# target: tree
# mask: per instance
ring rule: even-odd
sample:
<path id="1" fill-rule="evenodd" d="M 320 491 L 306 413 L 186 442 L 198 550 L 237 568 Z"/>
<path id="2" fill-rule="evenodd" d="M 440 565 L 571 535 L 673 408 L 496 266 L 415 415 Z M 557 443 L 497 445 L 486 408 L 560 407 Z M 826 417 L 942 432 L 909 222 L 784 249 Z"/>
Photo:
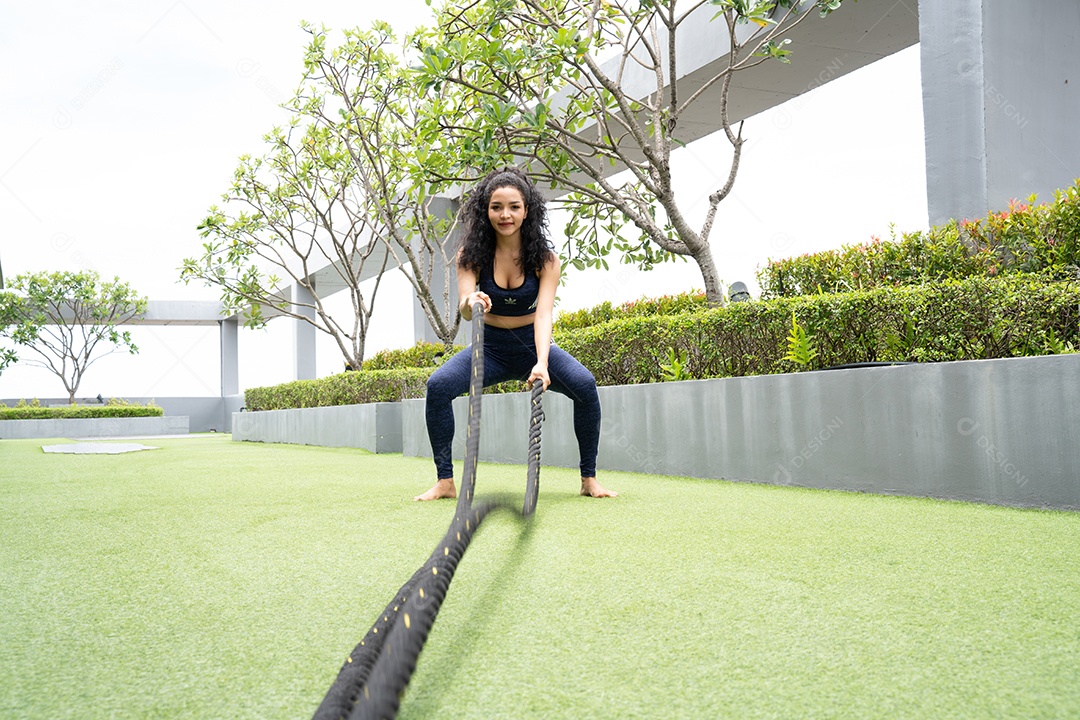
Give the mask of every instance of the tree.
<path id="1" fill-rule="evenodd" d="M 387 257 L 377 252 L 381 243 L 368 230 L 368 221 L 352 194 L 355 172 L 349 155 L 333 134 L 319 127 L 296 105 L 288 128 L 275 127 L 262 138 L 268 147 L 261 156 L 242 155 L 231 186 L 222 197 L 223 205 L 213 205 L 198 228 L 205 241 L 201 257 L 184 258 L 180 278 L 186 282 L 198 279 L 221 288 L 221 300 L 226 311 L 242 313 L 246 327 L 259 328 L 274 316 L 285 316 L 300 320 L 331 336 L 349 365 L 358 368 L 363 358 L 365 336 Z M 348 291 L 353 313 L 347 321 L 339 322 L 327 310 L 324 297 L 341 289 Z M 369 260 L 374 267 L 374 285 L 367 297 L 361 287 Z M 291 297 L 283 278 L 302 291 Z M 328 267 L 324 281 L 319 283 L 314 273 Z"/>
<path id="2" fill-rule="evenodd" d="M 17 276 L 11 284 L 11 290 L 0 293 L 0 335 L 40 356 L 42 360 L 30 359 L 28 363 L 48 370 L 59 377 L 68 393 L 69 402 L 75 404 L 75 395 L 85 373 L 92 364 L 106 355 L 125 349 L 132 354 L 139 352 L 128 332 L 117 327 L 146 310 L 147 300 L 117 278 L 110 282 L 102 282 L 98 273 L 91 271 L 24 274 Z M 102 341 L 113 347 L 107 352 L 97 352 Z"/>
<path id="3" fill-rule="evenodd" d="M 417 34 L 413 44 L 423 53 L 419 73 L 425 85 L 435 90 L 450 82 L 468 91 L 440 129 L 458 136 L 467 163 L 493 164 L 511 159 L 527 163 L 534 175 L 568 192 L 563 201 L 571 212 L 563 254 L 577 266 L 606 266 L 606 256 L 613 248 L 643 267 L 680 256 L 692 258 L 700 268 L 709 304 L 723 304 L 724 296 L 709 242 L 718 206 L 734 187 L 744 142 L 742 121 L 734 126 L 729 118 L 729 96 L 734 76 L 767 61 L 789 62 L 784 35 L 811 16 L 800 5 L 813 6 L 822 17 L 841 6 L 839 0 L 691 0 L 476 0 L 468 3 L 448 2 L 438 14 L 437 28 Z M 733 149 L 726 181 L 711 193 L 705 217 L 695 224 L 682 210 L 672 182 L 671 154 L 680 145 L 680 122 L 708 90 L 718 87 L 720 128 Z M 707 78 L 681 77 L 676 39 L 685 24 L 700 21 L 707 5 L 716 7 L 712 18 L 731 49 L 722 68 Z M 649 79 L 649 91 L 633 92 L 629 79 L 635 76 Z M 455 158 L 448 158 L 441 171 L 445 179 L 457 174 Z M 631 180 L 617 184 L 610 179 L 613 171 L 626 169 Z M 625 225 L 636 227 L 636 238 L 622 235 Z"/>
<path id="4" fill-rule="evenodd" d="M 410 68 L 405 65 L 390 26 L 376 21 L 371 31 L 345 31 L 343 43 L 328 52 L 325 32 L 306 27 L 313 37 L 306 54 L 309 108 L 319 124 L 337 135 L 356 166 L 358 191 L 374 230 L 380 237 L 409 281 L 435 335 L 449 347 L 458 333 L 460 318 L 454 298 L 456 291 L 454 232 L 458 221 L 455 188 L 433 188 L 448 190 L 441 198 L 430 192 L 432 179 L 424 171 L 436 141 L 420 139 L 424 127 L 429 126 L 432 113 L 442 112 L 441 100 L 417 84 Z M 323 101 L 319 91 L 328 91 L 331 102 Z"/>
<path id="5" fill-rule="evenodd" d="M 0 289 L 0 337 L 8 337 L 7 332 L 10 327 L 18 321 L 15 311 L 16 305 L 11 294 Z M 18 355 L 15 350 L 7 347 L 0 349 L 0 374 L 11 364 L 18 362 Z"/>
<path id="6" fill-rule="evenodd" d="M 7 337 L 4 333 L 10 326 L 17 322 L 17 316 L 14 311 L 14 304 L 4 292 L 4 284 L 2 270 L 0 266 L 0 337 Z M 16 352 L 10 348 L 0 348 L 0 374 L 10 365 L 18 361 L 18 356 Z"/>
<path id="7" fill-rule="evenodd" d="M 313 37 L 305 52 L 305 74 L 293 98 L 284 105 L 291 115 L 287 129 L 276 128 L 263 138 L 270 147 L 262 157 L 242 156 L 230 190 L 223 196 L 224 206 L 213 206 L 199 228 L 206 241 L 201 257 L 185 259 L 181 278 L 221 286 L 224 306 L 244 313 L 247 326 L 260 327 L 273 315 L 285 315 L 307 322 L 334 338 L 348 365 L 359 369 L 377 290 L 391 262 L 406 272 L 437 335 L 450 345 L 459 327 L 456 306 L 448 300 L 451 284 L 444 281 L 441 299 L 432 290 L 432 273 L 449 268 L 443 239 L 449 235 L 449 220 L 432 211 L 430 198 L 411 182 L 413 144 L 407 123 L 419 100 L 408 97 L 408 82 L 395 52 L 392 31 L 383 23 L 376 23 L 371 31 L 345 31 L 345 43 L 331 51 L 326 48 L 326 31 L 304 26 Z M 326 296 L 342 289 L 348 290 L 354 315 L 347 320 L 336 320 L 325 307 Z M 286 297 L 281 276 L 307 291 L 310 300 Z M 323 288 L 313 274 L 321 270 L 330 280 Z M 374 278 L 374 286 L 366 296 L 360 284 Z"/>

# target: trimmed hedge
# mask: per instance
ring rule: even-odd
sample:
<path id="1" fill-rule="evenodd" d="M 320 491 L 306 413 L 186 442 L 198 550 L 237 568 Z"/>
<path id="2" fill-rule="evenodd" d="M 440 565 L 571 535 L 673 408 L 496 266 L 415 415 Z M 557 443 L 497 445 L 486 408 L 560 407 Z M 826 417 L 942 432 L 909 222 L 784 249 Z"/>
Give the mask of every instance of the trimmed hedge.
<path id="1" fill-rule="evenodd" d="M 395 402 L 405 399 L 426 397 L 426 381 L 442 362 L 465 348 L 456 344 L 448 350 L 440 343 L 426 343 L 421 341 L 411 348 L 383 351 L 363 363 L 364 370 L 357 372 L 350 371 L 320 379 L 295 381 L 276 386 L 252 388 L 245 391 L 245 408 L 250 411 L 255 411 L 383 402 Z M 521 392 L 529 389 L 525 382 L 509 381 L 484 389 L 489 394 Z"/>
<path id="2" fill-rule="evenodd" d="M 577 330 L 618 319 L 630 317 L 647 317 L 661 315 L 672 315 L 703 310 L 707 308 L 705 293 L 698 290 L 693 290 L 687 293 L 650 298 L 644 297 L 634 301 L 628 301 L 617 307 L 606 301 L 594 307 L 571 312 L 561 312 L 554 323 L 554 332 Z"/>
<path id="3" fill-rule="evenodd" d="M 1007 211 L 989 213 L 985 219 L 954 221 L 927 231 L 902 234 L 900 241 L 882 242 L 876 238 L 870 243 L 770 262 L 756 273 L 763 297 L 793 297 L 821 292 L 834 293 L 980 276 L 992 277 L 1010 274 L 1039 274 L 1049 281 L 1076 278 L 1080 272 L 1080 183 L 1056 193 L 1054 203 L 1035 205 L 1035 195 L 1026 203 L 1011 202 Z"/>
<path id="4" fill-rule="evenodd" d="M 406 368 L 433 368 L 442 364 L 445 360 L 466 347 L 461 345 L 452 345 L 449 350 L 441 343 L 418 341 L 413 347 L 403 349 L 383 350 L 361 364 L 364 371 L 397 369 Z"/>
<path id="5" fill-rule="evenodd" d="M 386 402 L 396 402 L 404 399 L 424 397 L 426 392 L 426 381 L 435 368 L 405 368 L 386 370 L 348 372 L 313 380 L 300 380 L 269 387 L 252 388 L 245 390 L 245 406 L 248 411 L 253 411 Z"/>
<path id="6" fill-rule="evenodd" d="M 426 396 L 426 382 L 437 367 L 421 368 L 404 368 L 343 373 L 313 380 L 301 380 L 268 387 L 250 388 L 245 391 L 245 409 L 249 411 L 259 411 L 384 402 L 397 402 L 405 399 L 422 398 Z M 529 389 L 525 382 L 509 381 L 484 389 L 487 394 L 522 392 Z"/>
<path id="7" fill-rule="evenodd" d="M 26 405 L 12 408 L 0 408 L 0 420 L 65 419 L 138 417 L 159 417 L 164 415 L 164 409 L 158 406 L 120 405 L 94 406 L 83 406 L 75 405 L 56 407 L 45 407 Z"/>
<path id="8" fill-rule="evenodd" d="M 979 277 L 918 285 L 737 303 L 724 307 L 670 315 L 642 314 L 569 330 L 555 329 L 554 340 L 591 370 L 599 385 L 637 384 L 662 381 L 669 350 L 686 354 L 688 376 L 695 379 L 791 372 L 861 362 L 948 361 L 1048 354 L 1080 348 L 1080 282 L 1048 282 L 1040 276 L 1015 274 L 997 278 Z M 436 367 L 360 371 L 246 391 L 248 411 L 390 401 L 425 397 L 427 379 Z M 818 354 L 808 368 L 786 359 L 793 312 L 798 324 L 807 330 Z M 519 392 L 527 389 L 524 383 L 513 382 L 490 388 L 486 392 Z M 421 353 L 397 357 L 423 357 Z"/>
<path id="9" fill-rule="evenodd" d="M 1049 354 L 1069 346 L 1080 348 L 1080 283 L 1048 283 L 1026 276 L 1012 276 L 1000 279 L 980 278 L 924 285 L 738 303 L 716 309 L 678 315 L 620 319 L 573 332 L 557 333 L 555 340 L 593 372 L 599 385 L 637 384 L 662 381 L 662 364 L 668 363 L 668 349 L 686 353 L 689 375 L 695 379 L 790 372 L 861 362 L 944 361 Z M 794 311 L 797 322 L 808 330 L 818 355 L 809 369 L 784 359 Z"/>

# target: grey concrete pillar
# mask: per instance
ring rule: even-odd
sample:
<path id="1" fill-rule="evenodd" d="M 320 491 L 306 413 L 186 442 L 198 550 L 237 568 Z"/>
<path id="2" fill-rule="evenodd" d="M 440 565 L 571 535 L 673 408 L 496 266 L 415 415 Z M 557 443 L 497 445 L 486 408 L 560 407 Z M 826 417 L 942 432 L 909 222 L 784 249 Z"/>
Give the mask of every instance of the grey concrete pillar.
<path id="1" fill-rule="evenodd" d="M 221 395 L 224 397 L 239 394 L 238 354 L 238 330 L 239 324 L 237 315 L 220 321 L 220 356 L 221 378 Z"/>
<path id="2" fill-rule="evenodd" d="M 316 379 L 316 328 L 307 321 L 294 319 L 294 373 L 295 379 Z M 314 298 L 309 290 L 297 284 L 292 286 L 292 299 L 294 312 L 315 319 Z"/>
<path id="3" fill-rule="evenodd" d="M 431 342 L 440 342 L 436 335 L 419 300 L 414 295 L 413 304 L 414 339 L 418 341 Z M 445 263 L 439 258 L 430 258 L 435 264 L 431 273 L 431 291 L 436 298 L 440 297 L 446 287 L 445 276 Z M 450 301 L 456 301 L 457 294 L 455 285 L 451 285 Z"/>
<path id="4" fill-rule="evenodd" d="M 1075 138 L 1076 117 L 1080 117 L 1080 59 L 1075 51 L 1080 45 L 1080 4 L 1075 0 L 1042 0 L 1036 3 L 1020 3 L 1009 0 L 919 0 L 919 10 L 929 221 L 937 225 L 951 218 L 977 218 L 1037 192 L 1040 202 L 1052 199 L 1053 190 L 1070 186 L 1080 174 L 1080 144 Z"/>

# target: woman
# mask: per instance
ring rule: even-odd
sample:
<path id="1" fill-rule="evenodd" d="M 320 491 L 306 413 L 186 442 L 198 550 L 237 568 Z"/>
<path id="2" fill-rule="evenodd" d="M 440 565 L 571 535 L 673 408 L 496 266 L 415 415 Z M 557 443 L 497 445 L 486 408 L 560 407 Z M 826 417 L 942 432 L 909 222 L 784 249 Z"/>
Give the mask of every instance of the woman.
<path id="1" fill-rule="evenodd" d="M 517 168 L 509 167 L 489 173 L 471 192 L 463 208 L 463 232 L 457 262 L 459 308 L 463 319 L 471 322 L 474 303 L 481 302 L 485 312 L 485 387 L 512 379 L 543 382 L 543 386 L 572 398 L 574 405 L 574 428 L 579 446 L 582 496 L 613 497 L 618 494 L 599 485 L 594 474 L 600 427 L 600 404 L 593 375 L 568 353 L 551 343 L 553 307 L 561 265 L 548 240 L 545 200 L 526 174 Z M 414 500 L 427 500 L 456 497 L 451 452 L 454 429 L 451 401 L 469 389 L 472 353 L 466 350 L 453 356 L 431 376 L 427 384 L 426 420 L 437 473 L 437 484 Z"/>

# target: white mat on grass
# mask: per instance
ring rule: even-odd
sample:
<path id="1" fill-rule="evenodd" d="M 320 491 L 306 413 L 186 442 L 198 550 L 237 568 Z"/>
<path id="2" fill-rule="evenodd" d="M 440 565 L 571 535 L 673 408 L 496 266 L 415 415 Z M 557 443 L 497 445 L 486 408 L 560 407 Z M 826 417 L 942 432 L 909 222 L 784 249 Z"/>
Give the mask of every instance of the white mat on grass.
<path id="1" fill-rule="evenodd" d="M 47 453 L 82 454 L 119 454 L 159 448 L 155 446 L 149 446 L 136 443 L 79 442 L 81 443 L 42 446 L 43 451 Z"/>

